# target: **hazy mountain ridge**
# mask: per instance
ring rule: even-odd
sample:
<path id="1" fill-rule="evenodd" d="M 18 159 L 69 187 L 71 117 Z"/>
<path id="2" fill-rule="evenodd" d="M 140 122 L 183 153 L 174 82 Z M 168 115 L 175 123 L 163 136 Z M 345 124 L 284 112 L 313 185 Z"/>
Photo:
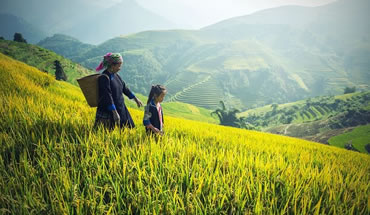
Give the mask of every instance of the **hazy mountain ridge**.
<path id="1" fill-rule="evenodd" d="M 28 43 L 32 43 L 34 44 L 38 42 L 42 39 L 46 37 L 47 34 L 33 25 L 21 18 L 10 14 L 0 14 L 0 36 L 2 36 L 6 39 L 9 40 L 13 40 L 15 32 L 16 33 L 21 33 Z"/>
<path id="2" fill-rule="evenodd" d="M 13 14 L 26 20 L 46 33 L 43 37 L 37 39 L 34 43 L 39 41 L 48 35 L 57 34 L 67 34 L 87 43 L 97 44 L 117 36 L 147 30 L 176 28 L 175 24 L 161 16 L 150 11 L 144 8 L 134 0 L 124 0 L 108 8 L 99 6 L 88 1 L 82 0 L 75 1 L 73 0 L 58 1 L 40 0 L 29 1 L 17 0 L 5 0 L 1 4 L 0 12 L 5 11 Z M 11 28 L 4 28 L 7 34 L 14 34 Z M 20 29 L 21 33 L 27 29 Z M 37 17 L 34 13 L 38 13 Z"/>
<path id="3" fill-rule="evenodd" d="M 125 0 L 109 8 L 103 10 L 97 14 L 89 17 L 89 18 L 74 25 L 72 28 L 64 30 L 62 33 L 70 35 L 77 38 L 82 41 L 89 43 L 97 44 L 107 40 L 107 39 L 130 33 L 134 33 L 146 30 L 154 30 L 175 28 L 174 24 L 162 17 L 142 7 L 133 0 Z"/>
<path id="4" fill-rule="evenodd" d="M 95 68 L 99 63 L 103 55 L 108 52 L 121 52 L 127 60 L 121 74 L 130 78 L 129 84 L 136 90 L 146 95 L 148 86 L 157 83 L 163 83 L 169 87 L 168 99 L 181 101 L 194 104 L 213 109 L 217 105 L 219 100 L 224 100 L 227 104 L 242 109 L 274 103 L 284 103 L 321 95 L 341 94 L 346 86 L 355 86 L 360 90 L 369 90 L 370 76 L 368 70 L 370 66 L 370 39 L 355 37 L 351 40 L 341 35 L 335 38 L 335 32 L 331 35 L 317 31 L 312 27 L 316 17 L 311 14 L 325 14 L 331 18 L 330 14 L 338 11 L 345 10 L 346 4 L 334 3 L 323 7 L 310 8 L 294 7 L 283 7 L 264 11 L 249 16 L 236 18 L 196 31 L 184 30 L 150 31 L 114 38 L 80 53 L 79 62 L 90 68 Z M 288 9 L 301 18 L 291 17 L 285 20 L 279 21 L 274 14 L 284 14 Z M 266 13 L 266 23 L 253 25 L 252 21 Z M 355 1 L 353 8 L 363 7 L 364 1 Z M 246 24 L 239 20 L 253 20 Z M 278 23 L 272 24 L 267 20 L 274 20 Z M 354 32 L 354 35 L 362 35 L 362 32 Z M 294 20 L 293 24 L 289 24 L 289 20 Z M 367 12 L 358 16 L 366 16 Z M 362 13 L 366 10 L 358 9 Z M 74 55 L 79 53 L 76 49 Z M 221 94 L 216 90 L 221 89 Z M 218 96 L 214 96 L 216 91 Z"/>
<path id="5" fill-rule="evenodd" d="M 48 37 L 40 41 L 37 45 L 38 45 L 42 47 L 46 47 L 50 50 L 52 50 L 57 53 L 65 57 L 75 61 L 77 62 L 79 61 L 78 57 L 83 53 L 95 47 L 94 45 L 83 43 L 77 39 L 73 37 L 66 35 L 60 34 L 56 34 L 51 37 Z"/>

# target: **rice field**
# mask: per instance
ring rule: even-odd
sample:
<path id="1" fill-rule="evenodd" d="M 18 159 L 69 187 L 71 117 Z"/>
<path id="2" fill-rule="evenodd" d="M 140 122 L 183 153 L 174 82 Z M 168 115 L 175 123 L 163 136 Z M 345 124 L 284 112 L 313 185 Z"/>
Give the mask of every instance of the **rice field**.
<path id="1" fill-rule="evenodd" d="M 370 214 L 369 184 L 370 178 L 370 156 L 298 139 L 193 121 L 165 116 L 165 135 L 161 137 L 147 136 L 141 122 L 143 113 L 139 110 L 129 109 L 137 126 L 133 129 L 108 131 L 103 128 L 92 129 L 95 109 L 88 107 L 79 88 L 67 83 L 55 81 L 53 77 L 24 64 L 0 54 L 0 214 L 195 214 Z"/>

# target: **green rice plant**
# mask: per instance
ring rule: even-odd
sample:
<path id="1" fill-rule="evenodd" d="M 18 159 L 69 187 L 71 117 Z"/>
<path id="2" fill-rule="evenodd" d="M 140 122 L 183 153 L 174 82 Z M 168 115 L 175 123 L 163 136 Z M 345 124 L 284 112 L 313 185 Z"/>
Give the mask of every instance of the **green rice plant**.
<path id="1" fill-rule="evenodd" d="M 26 65 L 0 54 L 0 129 L 0 210 L 2 214 L 136 214 L 140 213 L 163 214 L 366 214 L 370 212 L 369 201 L 370 159 L 367 155 L 293 138 L 193 121 L 165 116 L 165 136 L 148 136 L 141 124 L 142 110 L 129 109 L 137 126 L 133 129 L 116 129 L 109 131 L 101 127 L 93 128 L 95 110 L 87 106 L 81 93 L 77 87 L 66 83 L 61 84 L 52 77 Z"/>

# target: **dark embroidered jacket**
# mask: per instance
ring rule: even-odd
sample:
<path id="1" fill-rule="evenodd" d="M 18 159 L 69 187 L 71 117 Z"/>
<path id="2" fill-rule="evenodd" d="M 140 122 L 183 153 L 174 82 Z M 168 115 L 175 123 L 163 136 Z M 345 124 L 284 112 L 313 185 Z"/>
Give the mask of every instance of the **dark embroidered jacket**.
<path id="1" fill-rule="evenodd" d="M 163 109 L 161 109 L 161 117 L 159 114 L 156 106 L 154 102 L 154 100 L 152 100 L 146 107 L 145 105 L 145 109 L 143 122 L 144 126 L 151 124 L 162 132 L 163 129 L 161 125 L 159 116 L 162 120 L 162 124 L 164 124 L 163 111 Z M 151 131 L 150 129 L 146 128 L 146 132 Z"/>
<path id="2" fill-rule="evenodd" d="M 99 86 L 99 101 L 97 111 L 97 117 L 100 116 L 103 118 L 107 117 L 113 121 L 113 117 L 112 110 L 116 110 L 120 116 L 121 120 L 121 125 L 126 124 L 131 127 L 135 127 L 133 121 L 125 105 L 124 100 L 123 94 L 124 94 L 131 99 L 135 97 L 135 96 L 127 87 L 125 83 L 118 74 L 111 74 L 106 70 L 101 74 L 106 74 L 100 76 L 98 80 Z"/>

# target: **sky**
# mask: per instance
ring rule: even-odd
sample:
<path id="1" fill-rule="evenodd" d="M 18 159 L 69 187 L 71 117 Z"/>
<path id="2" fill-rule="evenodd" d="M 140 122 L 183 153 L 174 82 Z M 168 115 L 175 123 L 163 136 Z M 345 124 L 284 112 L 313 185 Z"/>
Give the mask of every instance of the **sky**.
<path id="1" fill-rule="evenodd" d="M 196 29 L 207 26 L 226 19 L 238 16 L 242 16 L 265 9 L 287 5 L 298 5 L 310 7 L 324 5 L 335 1 L 337 0 L 134 0 L 147 9 L 168 19 L 172 22 L 181 26 Z M 127 0 L 81 0 L 84 1 L 89 1 L 90 3 L 98 5 L 102 7 L 109 7 L 122 1 L 129 1 Z"/>
<path id="2" fill-rule="evenodd" d="M 249 14 L 261 10 L 286 5 L 297 5 L 308 6 L 310 7 L 323 5 L 334 1 L 336 0 L 135 0 L 140 4 L 147 9 L 161 15 L 180 26 L 185 26 L 196 29 L 230 18 Z M 108 0 L 114 2 L 119 2 L 123 0 Z M 103 0 L 94 0 L 98 2 Z"/>
<path id="3" fill-rule="evenodd" d="M 247 15 L 260 10 L 286 5 L 318 6 L 336 1 L 337 0 L 64 0 L 58 3 L 59 7 L 63 7 L 57 14 L 83 16 L 87 11 L 91 12 L 99 10 L 99 8 L 107 8 L 123 1 L 129 2 L 135 1 L 145 8 L 167 19 L 178 26 L 179 28 L 198 29 L 232 17 Z M 0 12 L 4 12 L 4 10 L 9 10 L 8 12 L 15 14 L 22 13 L 27 20 L 33 20 L 38 19 L 41 24 L 44 17 L 35 16 L 34 11 L 38 10 L 40 5 L 44 6 L 40 9 L 48 7 L 52 8 L 56 1 L 62 0 L 0 0 Z M 58 19 L 58 17 L 52 17 L 52 14 L 48 14 L 49 19 Z M 24 2 L 28 2 L 27 7 L 23 6 Z M 87 8 L 80 8 L 83 6 L 90 6 Z M 31 4 L 33 1 L 39 4 Z"/>

